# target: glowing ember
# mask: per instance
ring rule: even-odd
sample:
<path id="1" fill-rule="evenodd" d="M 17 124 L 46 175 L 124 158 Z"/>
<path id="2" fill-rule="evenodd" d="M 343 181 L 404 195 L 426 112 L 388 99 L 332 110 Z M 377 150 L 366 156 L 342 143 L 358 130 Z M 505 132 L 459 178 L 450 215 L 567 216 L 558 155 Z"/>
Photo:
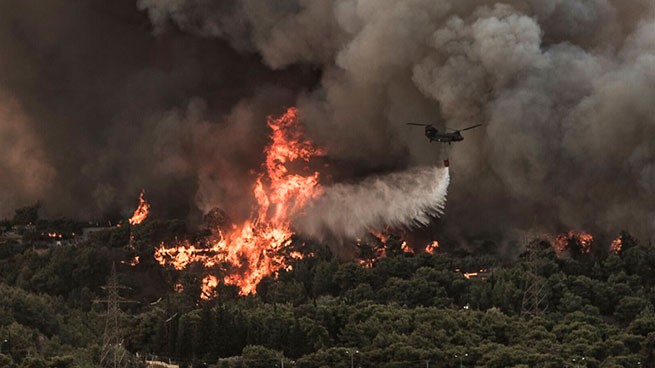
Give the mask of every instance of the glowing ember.
<path id="1" fill-rule="evenodd" d="M 139 204 L 135 210 L 133 216 L 129 220 L 129 224 L 136 225 L 141 223 L 147 218 L 149 211 L 150 207 L 149 203 L 146 202 L 144 198 L 144 191 L 142 190 L 139 197 Z"/>
<path id="2" fill-rule="evenodd" d="M 139 264 L 140 262 L 140 257 L 138 256 L 136 256 L 131 259 L 127 261 L 121 261 L 122 264 L 127 264 L 131 266 L 135 266 Z"/>
<path id="3" fill-rule="evenodd" d="M 484 269 L 481 269 L 477 272 L 469 272 L 463 273 L 464 277 L 468 279 L 474 279 L 478 278 L 483 279 L 487 279 L 490 273 L 489 270 L 482 268 Z M 457 269 L 457 272 L 459 272 L 459 269 Z"/>
<path id="4" fill-rule="evenodd" d="M 464 273 L 464 277 L 468 279 L 470 279 L 478 276 L 480 274 L 477 272 L 473 272 L 469 273 Z"/>
<path id="5" fill-rule="evenodd" d="M 439 242 L 435 240 L 431 243 L 425 246 L 425 252 L 429 254 L 434 254 L 435 252 L 439 247 Z"/>
<path id="6" fill-rule="evenodd" d="M 370 231 L 371 235 L 372 235 L 379 240 L 381 244 L 386 245 L 387 242 L 389 238 L 389 235 L 385 232 L 380 232 L 373 230 Z"/>
<path id="7" fill-rule="evenodd" d="M 266 156 L 263 173 L 259 174 L 252 188 L 257 205 L 252 219 L 246 221 L 241 225 L 233 225 L 229 232 L 224 235 L 219 229 L 210 241 L 210 247 L 199 247 L 186 242 L 170 249 L 163 244 L 155 252 L 155 259 L 163 265 L 169 264 L 179 270 L 183 269 L 192 263 L 198 262 L 209 268 L 217 266 L 223 267 L 226 273 L 222 281 L 226 284 L 236 285 L 243 296 L 255 292 L 257 284 L 265 277 L 283 269 L 289 269 L 286 258 L 302 258 L 302 254 L 293 251 L 288 257 L 282 252 L 291 242 L 290 219 L 300 211 L 307 202 L 321 193 L 317 171 L 305 176 L 290 172 L 288 165 L 300 161 L 307 163 L 313 157 L 324 154 L 303 137 L 297 118 L 297 109 L 291 108 L 279 118 L 268 118 L 267 123 L 272 131 L 270 144 L 264 149 Z M 211 292 L 218 284 L 218 279 L 213 276 L 207 276 L 203 281 L 203 298 L 213 296 Z"/>
<path id="8" fill-rule="evenodd" d="M 613 254 L 618 254 L 621 252 L 622 248 L 622 240 L 620 236 L 619 238 L 617 238 L 611 243 L 610 248 L 610 252 Z"/>
<path id="9" fill-rule="evenodd" d="M 383 230 L 385 231 L 379 232 L 371 229 L 370 234 L 377 239 L 378 239 L 381 244 L 386 247 L 389 240 L 391 236 L 388 230 Z M 401 250 L 405 253 L 415 253 L 413 248 L 410 247 L 404 239 L 401 244 Z M 381 257 L 383 257 L 387 254 L 382 254 Z M 382 252 L 385 253 L 387 252 Z"/>
<path id="10" fill-rule="evenodd" d="M 377 261 L 378 260 L 386 257 L 389 246 L 388 242 L 392 238 L 387 229 L 381 232 L 375 231 L 370 231 L 371 236 L 380 242 L 376 244 L 362 244 L 361 240 L 357 239 L 357 246 L 361 248 L 365 249 L 358 262 L 362 267 L 372 269 Z M 407 241 L 403 240 L 400 245 L 400 249 L 403 253 L 414 254 L 415 250 L 408 245 Z M 390 246 L 395 247 L 397 243 L 394 241 Z M 363 245 L 372 246 L 370 250 Z"/>
<path id="11" fill-rule="evenodd" d="M 218 280 L 215 276 L 211 275 L 208 275 L 203 278 L 201 290 L 202 290 L 201 294 L 201 298 L 206 300 L 211 299 L 214 295 L 214 291 L 215 289 L 218 285 Z"/>
<path id="12" fill-rule="evenodd" d="M 591 245 L 593 241 L 593 236 L 588 233 L 580 231 L 570 231 L 567 233 L 557 235 L 552 243 L 558 253 L 563 253 L 568 247 L 570 242 L 573 241 L 580 245 L 580 252 L 589 254 L 591 250 Z"/>
<path id="13" fill-rule="evenodd" d="M 361 240 L 357 239 L 357 246 L 361 248 L 364 247 L 365 250 L 358 261 L 361 266 L 365 268 L 371 269 L 374 267 L 376 260 L 386 257 L 386 250 L 385 245 L 379 237 L 372 232 L 371 234 L 379 240 L 380 240 L 380 245 L 375 245 L 370 248 L 364 245 L 371 245 L 369 244 L 363 244 Z"/>

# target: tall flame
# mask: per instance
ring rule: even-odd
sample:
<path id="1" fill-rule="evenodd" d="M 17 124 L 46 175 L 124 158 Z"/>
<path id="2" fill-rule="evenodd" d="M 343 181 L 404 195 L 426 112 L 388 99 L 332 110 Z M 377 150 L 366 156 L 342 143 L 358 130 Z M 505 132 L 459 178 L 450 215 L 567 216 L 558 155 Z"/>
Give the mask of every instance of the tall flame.
<path id="1" fill-rule="evenodd" d="M 283 115 L 277 118 L 268 117 L 267 124 L 272 131 L 271 141 L 264 149 L 266 157 L 263 167 L 263 172 L 258 175 L 252 189 L 257 204 L 252 218 L 239 225 L 233 225 L 229 232 L 223 233 L 219 228 L 208 247 L 198 247 L 187 242 L 170 248 L 163 244 L 155 251 L 155 257 L 162 265 L 170 264 L 178 270 L 183 269 L 192 263 L 199 262 L 208 267 L 220 266 L 225 268 L 225 275 L 222 280 L 225 284 L 236 285 L 243 296 L 255 292 L 257 284 L 266 276 L 289 267 L 286 263 L 288 258 L 297 258 L 298 254 L 285 255 L 283 251 L 291 242 L 292 231 L 290 227 L 290 219 L 300 211 L 307 202 L 321 193 L 318 171 L 305 175 L 290 172 L 289 164 L 299 161 L 307 163 L 313 157 L 324 154 L 321 150 L 314 147 L 310 141 L 303 138 L 303 133 L 298 124 L 298 112 L 296 108 L 289 108 Z M 213 276 L 207 276 L 203 281 L 203 298 L 209 298 L 219 281 Z"/>
<path id="2" fill-rule="evenodd" d="M 141 223 L 147 218 L 149 213 L 150 205 L 144 198 L 145 191 L 142 190 L 139 197 L 139 204 L 135 210 L 132 217 L 129 220 L 129 224 L 136 225 Z"/>

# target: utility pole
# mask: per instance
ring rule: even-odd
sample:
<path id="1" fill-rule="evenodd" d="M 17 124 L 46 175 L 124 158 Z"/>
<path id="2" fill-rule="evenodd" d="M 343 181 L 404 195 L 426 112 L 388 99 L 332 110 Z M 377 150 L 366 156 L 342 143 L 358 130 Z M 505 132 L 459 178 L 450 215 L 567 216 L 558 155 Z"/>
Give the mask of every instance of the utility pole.
<path id="1" fill-rule="evenodd" d="M 346 354 L 350 355 L 351 361 L 351 368 L 354 368 L 354 358 L 355 354 L 357 354 L 360 352 L 357 350 L 353 350 L 355 351 L 350 350 L 346 352 L 348 353 Z"/>
<path id="2" fill-rule="evenodd" d="M 118 290 L 125 287 L 119 285 L 114 264 L 112 264 L 112 269 L 110 277 L 107 284 L 104 288 L 107 292 L 107 299 L 101 300 L 96 300 L 97 303 L 107 303 L 107 309 L 105 329 L 103 337 L 103 345 L 100 360 L 100 365 L 104 368 L 124 368 L 130 365 L 129 353 L 123 345 L 123 338 L 120 326 L 120 303 L 136 303 L 133 301 L 126 300 L 120 297 Z"/>
<path id="3" fill-rule="evenodd" d="M 468 357 L 468 353 L 464 353 L 463 355 L 457 354 L 454 356 L 457 358 L 459 358 L 460 362 L 460 368 L 463 368 L 463 357 Z"/>

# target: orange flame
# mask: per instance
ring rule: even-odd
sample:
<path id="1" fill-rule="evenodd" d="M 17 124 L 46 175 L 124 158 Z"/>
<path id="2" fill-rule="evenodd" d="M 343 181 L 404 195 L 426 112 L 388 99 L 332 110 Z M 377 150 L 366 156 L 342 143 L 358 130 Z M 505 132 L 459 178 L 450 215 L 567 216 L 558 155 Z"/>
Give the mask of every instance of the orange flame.
<path id="1" fill-rule="evenodd" d="M 464 277 L 468 279 L 473 279 L 477 278 L 486 279 L 489 273 L 489 270 L 483 268 L 476 272 L 467 272 L 463 273 Z M 459 269 L 455 270 L 459 272 Z"/>
<path id="2" fill-rule="evenodd" d="M 613 254 L 619 254 L 621 251 L 623 246 L 621 237 L 618 237 L 611 243 L 610 248 L 610 252 Z"/>
<path id="3" fill-rule="evenodd" d="M 553 241 L 553 245 L 558 253 L 564 252 L 567 248 L 570 240 L 574 240 L 579 244 L 581 248 L 581 252 L 586 254 L 590 253 L 591 249 L 591 245 L 593 241 L 593 237 L 591 234 L 581 231 L 569 231 L 568 233 L 558 234 Z"/>
<path id="4" fill-rule="evenodd" d="M 373 248 L 373 253 L 366 255 L 366 258 L 360 258 L 358 262 L 362 267 L 370 269 L 374 267 L 376 261 L 387 256 L 387 252 L 388 242 L 392 235 L 386 230 L 380 231 L 370 230 L 369 232 L 371 236 L 372 236 L 379 241 L 379 244 Z M 403 240 L 400 247 L 403 253 L 414 254 L 415 250 L 408 245 L 407 241 Z M 357 245 L 361 247 L 362 243 L 360 239 L 357 240 Z"/>
<path id="5" fill-rule="evenodd" d="M 381 244 L 386 245 L 387 242 L 389 238 L 389 235 L 385 232 L 380 232 L 373 230 L 371 230 L 370 233 L 372 235 L 379 240 Z"/>
<path id="6" fill-rule="evenodd" d="M 381 233 L 373 232 L 370 233 L 380 241 L 381 246 L 375 246 L 372 250 L 372 254 L 368 254 L 366 258 L 360 258 L 358 262 L 362 267 L 370 269 L 374 267 L 375 263 L 378 259 L 386 257 L 386 246 L 385 248 L 386 237 Z M 357 239 L 357 246 L 360 247 L 363 245 L 361 239 Z"/>
<path id="7" fill-rule="evenodd" d="M 439 247 L 439 242 L 435 240 L 431 243 L 425 246 L 425 252 L 429 254 L 434 254 L 435 252 Z"/>
<path id="8" fill-rule="evenodd" d="M 121 264 L 125 264 L 129 265 L 133 267 L 139 264 L 140 262 L 140 256 L 136 255 L 138 256 L 135 256 L 129 260 L 125 260 L 121 261 Z"/>
<path id="9" fill-rule="evenodd" d="M 145 201 L 144 196 L 144 190 L 142 190 L 139 197 L 139 204 L 135 210 L 132 217 L 129 219 L 129 223 L 133 225 L 137 225 L 143 222 L 147 217 L 149 213 L 150 204 Z"/>
<path id="10" fill-rule="evenodd" d="M 409 246 L 406 241 L 403 241 L 401 245 L 401 249 L 406 253 L 414 253 L 414 250 L 410 247 Z"/>
<path id="11" fill-rule="evenodd" d="M 372 236 L 379 240 L 380 244 L 383 246 L 387 246 L 387 243 L 391 237 L 389 230 L 385 230 L 381 231 L 371 230 L 369 232 Z M 415 253 L 413 248 L 408 245 L 406 240 L 403 240 L 401 244 L 401 250 L 405 253 Z M 383 257 L 387 254 L 381 254 L 381 257 Z"/>
<path id="12" fill-rule="evenodd" d="M 201 290 L 202 290 L 201 294 L 201 298 L 206 300 L 211 299 L 214 295 L 214 291 L 215 289 L 218 285 L 218 280 L 215 276 L 211 275 L 208 275 L 203 278 L 202 283 Z"/>
<path id="13" fill-rule="evenodd" d="M 303 175 L 290 172 L 288 165 L 298 161 L 308 163 L 312 157 L 323 154 L 322 150 L 315 148 L 310 141 L 303 138 L 303 133 L 298 124 L 297 108 L 289 108 L 286 113 L 277 118 L 268 117 L 267 124 L 272 131 L 270 143 L 264 149 L 266 157 L 263 167 L 264 171 L 257 176 L 252 191 L 257 204 L 253 217 L 240 225 L 233 225 L 228 233 L 224 234 L 219 230 L 212 241 L 210 247 L 199 247 L 186 242 L 169 249 L 163 244 L 155 251 L 155 258 L 161 265 L 170 264 L 180 270 L 195 262 L 201 263 L 208 268 L 219 266 L 224 267 L 226 274 L 223 278 L 224 284 L 237 285 L 242 295 L 254 293 L 259 282 L 265 277 L 283 269 L 290 269 L 287 263 L 288 258 L 302 258 L 301 253 L 292 253 L 287 257 L 283 251 L 291 242 L 290 220 L 310 200 L 320 195 L 319 172 L 314 172 L 308 175 Z M 218 284 L 218 279 L 210 275 L 203 280 L 203 298 L 213 296 L 211 292 Z"/>

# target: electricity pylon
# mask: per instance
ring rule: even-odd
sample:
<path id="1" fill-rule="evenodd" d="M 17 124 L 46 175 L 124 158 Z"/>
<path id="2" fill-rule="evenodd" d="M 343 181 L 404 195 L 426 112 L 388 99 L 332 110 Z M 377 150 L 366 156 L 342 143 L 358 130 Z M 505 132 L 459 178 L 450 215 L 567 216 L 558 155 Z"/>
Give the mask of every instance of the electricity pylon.
<path id="1" fill-rule="evenodd" d="M 132 360 L 129 352 L 125 349 L 120 324 L 120 318 L 121 314 L 120 303 L 135 303 L 134 301 L 126 300 L 119 296 L 119 289 L 123 289 L 127 287 L 119 286 L 114 263 L 112 269 L 110 277 L 107 284 L 104 288 L 107 292 L 107 299 L 95 301 L 99 303 L 107 303 L 107 309 L 105 329 L 103 337 L 103 345 L 100 360 L 100 365 L 105 368 L 125 368 L 130 366 Z"/>
<path id="2" fill-rule="evenodd" d="M 539 275 L 538 271 L 542 262 L 539 255 L 540 249 L 540 240 L 534 240 L 529 242 L 526 241 L 526 251 L 524 261 L 527 266 L 526 277 L 527 275 L 521 309 L 521 315 L 527 318 L 532 318 L 541 316 L 547 307 L 544 303 L 546 296 L 544 292 L 545 280 Z"/>

